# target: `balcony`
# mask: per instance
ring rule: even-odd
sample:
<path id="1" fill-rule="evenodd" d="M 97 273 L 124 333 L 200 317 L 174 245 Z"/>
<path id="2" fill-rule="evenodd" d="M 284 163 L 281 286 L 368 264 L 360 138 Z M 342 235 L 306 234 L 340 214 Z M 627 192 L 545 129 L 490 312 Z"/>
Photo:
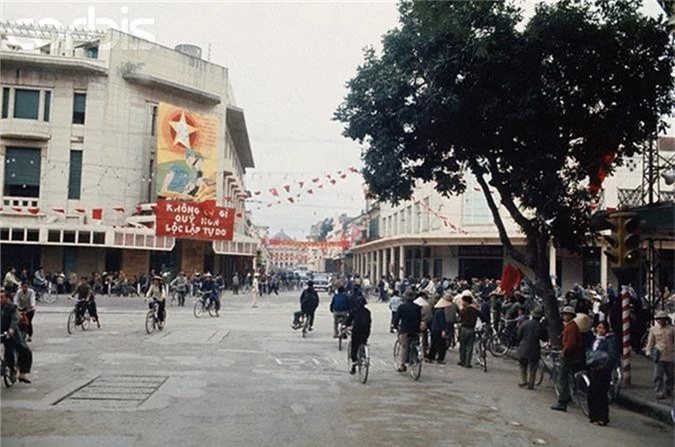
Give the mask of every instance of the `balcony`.
<path id="1" fill-rule="evenodd" d="M 51 137 L 51 132 L 50 123 L 45 121 L 28 119 L 8 118 L 1 120 L 1 127 L 0 136 L 4 139 L 15 139 L 35 141 L 48 141 Z"/>

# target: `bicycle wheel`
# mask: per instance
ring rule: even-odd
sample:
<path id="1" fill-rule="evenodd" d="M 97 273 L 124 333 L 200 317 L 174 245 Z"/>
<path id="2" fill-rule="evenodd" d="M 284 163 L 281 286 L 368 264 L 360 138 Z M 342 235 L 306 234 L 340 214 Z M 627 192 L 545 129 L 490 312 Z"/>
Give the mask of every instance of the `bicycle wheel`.
<path id="1" fill-rule="evenodd" d="M 53 304 L 57 299 L 57 295 L 50 293 L 52 292 L 48 289 L 42 293 L 41 298 L 42 301 L 47 304 Z"/>
<path id="2" fill-rule="evenodd" d="M 215 302 L 212 302 L 208 307 L 208 312 L 211 318 L 216 316 Z"/>
<path id="3" fill-rule="evenodd" d="M 151 334 L 154 330 L 155 328 L 155 324 L 154 309 L 153 311 L 152 309 L 147 312 L 145 322 L 145 327 L 147 334 Z"/>
<path id="4" fill-rule="evenodd" d="M 614 367 L 611 373 L 610 386 L 608 393 L 608 403 L 612 403 L 619 397 L 621 389 L 622 375 L 620 367 Z"/>
<path id="5" fill-rule="evenodd" d="M 76 314 L 74 310 L 69 314 L 67 321 L 67 330 L 68 334 L 72 334 L 74 332 L 76 324 Z"/>
<path id="6" fill-rule="evenodd" d="M 411 361 L 409 371 L 412 378 L 416 381 L 420 379 L 422 366 L 423 361 L 421 352 L 419 344 L 412 344 L 410 347 L 410 357 Z"/>
<path id="7" fill-rule="evenodd" d="M 484 372 L 487 372 L 487 350 L 486 345 L 484 340 L 479 341 L 479 360 L 482 366 Z"/>
<path id="8" fill-rule="evenodd" d="M 366 345 L 363 344 L 359 346 L 357 356 L 357 365 L 360 382 L 363 384 L 365 384 L 368 378 L 369 368 L 369 356 L 368 349 Z"/>
<path id="9" fill-rule="evenodd" d="M 308 331 L 309 325 L 309 316 L 305 316 L 302 331 L 302 337 L 305 338 Z"/>
<path id="10" fill-rule="evenodd" d="M 4 383 L 6 387 L 6 388 L 10 388 L 16 381 L 17 379 L 17 375 L 15 371 L 11 371 L 3 362 L 2 369 L 2 374 Z"/>
<path id="11" fill-rule="evenodd" d="M 547 368 L 545 362 L 540 358 L 535 378 L 535 384 L 536 386 L 540 386 L 543 381 L 544 373 Z"/>
<path id="12" fill-rule="evenodd" d="M 85 312 L 82 318 L 81 324 L 80 325 L 82 330 L 84 331 L 88 329 L 91 318 L 87 309 Z"/>
<path id="13" fill-rule="evenodd" d="M 203 314 L 204 312 L 204 306 L 203 302 L 199 299 L 195 302 L 193 313 L 196 318 L 200 318 Z"/>
<path id="14" fill-rule="evenodd" d="M 585 416 L 589 417 L 588 392 L 589 394 L 590 381 L 587 374 L 583 371 L 575 374 L 574 377 L 574 387 L 573 385 L 575 399 Z"/>
<path id="15" fill-rule="evenodd" d="M 177 295 L 176 293 L 172 293 L 171 296 L 170 302 L 170 306 L 173 307 L 177 304 L 178 300 Z"/>
<path id="16" fill-rule="evenodd" d="M 400 364 L 400 352 L 401 348 L 400 341 L 397 339 L 394 345 L 393 351 L 394 367 L 397 370 Z"/>
<path id="17" fill-rule="evenodd" d="M 166 319 L 167 315 L 166 314 L 166 310 L 164 309 L 161 321 L 156 318 L 155 319 L 156 328 L 160 331 L 163 330 L 166 324 Z"/>
<path id="18" fill-rule="evenodd" d="M 351 341 L 349 341 L 348 344 L 346 352 L 347 352 L 347 363 L 349 368 L 351 369 Z"/>
<path id="19" fill-rule="evenodd" d="M 508 343 L 504 342 L 506 341 L 503 336 L 495 335 L 491 338 L 489 345 L 489 349 L 491 354 L 496 357 L 500 357 L 504 356 L 507 352 L 509 348 L 508 347 Z"/>
<path id="20" fill-rule="evenodd" d="M 338 334 L 338 348 L 340 352 L 342 349 L 342 344 L 343 336 L 341 328 Z"/>

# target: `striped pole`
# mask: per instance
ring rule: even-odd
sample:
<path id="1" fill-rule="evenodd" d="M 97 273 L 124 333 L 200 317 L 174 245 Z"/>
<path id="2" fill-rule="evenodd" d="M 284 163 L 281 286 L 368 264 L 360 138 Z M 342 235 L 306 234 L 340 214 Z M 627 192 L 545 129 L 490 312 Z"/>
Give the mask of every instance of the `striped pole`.
<path id="1" fill-rule="evenodd" d="M 630 306 L 629 302 L 630 298 L 629 290 L 627 285 L 621 285 L 621 292 L 622 316 L 622 325 L 623 345 L 621 364 L 623 375 L 623 385 L 629 387 L 631 384 L 631 364 L 630 359 L 631 355 L 630 332 Z"/>

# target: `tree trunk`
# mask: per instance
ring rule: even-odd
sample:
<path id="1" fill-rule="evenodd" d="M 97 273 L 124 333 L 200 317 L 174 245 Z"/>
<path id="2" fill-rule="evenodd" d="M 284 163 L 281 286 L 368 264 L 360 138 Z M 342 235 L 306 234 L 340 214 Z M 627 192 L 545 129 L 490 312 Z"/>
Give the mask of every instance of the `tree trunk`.
<path id="1" fill-rule="evenodd" d="M 532 244 L 528 244 L 528 251 L 533 250 L 529 253 L 535 261 L 532 267 L 535 274 L 535 290 L 537 295 L 541 297 L 547 322 L 547 328 L 551 344 L 557 347 L 561 346 L 561 335 L 563 326 L 559 312 L 558 303 L 549 273 L 548 238 L 544 235 L 539 235 L 532 238 Z"/>

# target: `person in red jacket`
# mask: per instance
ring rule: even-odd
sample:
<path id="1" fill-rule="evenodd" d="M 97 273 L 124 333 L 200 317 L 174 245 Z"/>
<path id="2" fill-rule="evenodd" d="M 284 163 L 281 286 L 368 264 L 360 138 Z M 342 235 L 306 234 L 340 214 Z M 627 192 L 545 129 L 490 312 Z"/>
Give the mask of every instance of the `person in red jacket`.
<path id="1" fill-rule="evenodd" d="M 570 374 L 578 371 L 584 367 L 585 351 L 584 342 L 578 325 L 574 320 L 576 313 L 572 306 L 567 306 L 562 309 L 561 314 L 564 324 L 564 328 L 562 338 L 563 345 L 561 355 L 561 363 L 556 386 L 559 392 L 558 403 L 550 408 L 557 411 L 566 411 L 568 403 L 571 399 L 569 391 L 569 378 Z"/>

